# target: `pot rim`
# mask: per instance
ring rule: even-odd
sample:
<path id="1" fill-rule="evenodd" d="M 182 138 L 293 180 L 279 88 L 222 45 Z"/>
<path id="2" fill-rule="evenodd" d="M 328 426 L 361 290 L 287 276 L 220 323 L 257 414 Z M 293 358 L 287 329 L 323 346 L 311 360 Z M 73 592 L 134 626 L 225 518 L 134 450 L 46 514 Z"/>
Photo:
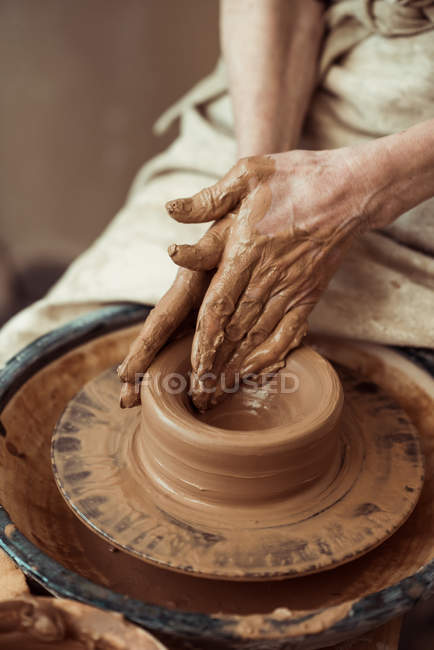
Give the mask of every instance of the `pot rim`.
<path id="1" fill-rule="evenodd" d="M 151 380 L 150 385 L 142 386 L 141 397 L 142 404 L 146 402 L 164 427 L 165 434 L 175 441 L 182 441 L 209 452 L 213 450 L 230 453 L 235 455 L 260 454 L 279 449 L 285 451 L 305 446 L 312 441 L 324 437 L 337 423 L 341 413 L 344 399 L 341 383 L 336 372 L 330 363 L 311 347 L 303 346 L 294 351 L 294 366 L 300 365 L 299 357 L 310 357 L 316 365 L 307 371 L 312 375 L 324 375 L 328 380 L 323 392 L 310 410 L 290 423 L 292 435 L 288 436 L 288 423 L 278 425 L 265 429 L 224 429 L 202 422 L 195 417 L 194 413 L 181 406 L 182 400 L 163 389 L 152 379 L 154 374 L 152 364 L 148 371 Z M 185 337 L 170 343 L 160 354 L 163 364 L 172 347 L 184 345 Z M 162 401 L 156 400 L 157 392 Z"/>

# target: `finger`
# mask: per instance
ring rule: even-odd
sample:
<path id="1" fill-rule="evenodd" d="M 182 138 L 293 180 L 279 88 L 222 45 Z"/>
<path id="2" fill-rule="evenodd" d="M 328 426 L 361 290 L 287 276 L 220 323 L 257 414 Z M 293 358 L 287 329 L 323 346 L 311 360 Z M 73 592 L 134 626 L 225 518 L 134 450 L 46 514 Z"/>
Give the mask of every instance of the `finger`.
<path id="1" fill-rule="evenodd" d="M 206 274 L 199 272 L 180 269 L 173 284 L 150 313 L 138 335 L 131 345 L 128 355 L 118 369 L 118 375 L 124 381 L 133 383 L 135 379 L 135 374 L 146 370 L 158 350 L 162 347 L 169 337 L 188 315 L 190 311 L 200 300 L 206 290 L 207 282 Z"/>
<path id="2" fill-rule="evenodd" d="M 264 342 L 271 334 L 286 314 L 300 305 L 314 302 L 313 296 L 319 293 L 319 288 L 312 284 L 310 277 L 301 272 L 297 274 L 290 273 L 285 279 L 285 283 L 289 286 L 283 288 L 277 287 L 269 297 L 261 313 L 255 323 L 251 325 L 243 342 L 240 348 L 240 353 L 246 357 L 252 351 Z"/>
<path id="3" fill-rule="evenodd" d="M 279 295 L 270 299 L 254 325 L 249 330 L 246 336 L 239 344 L 226 339 L 218 351 L 214 366 L 216 376 L 219 377 L 215 390 L 209 397 L 208 407 L 213 406 L 220 402 L 224 396 L 225 391 L 237 385 L 243 376 L 241 369 L 245 360 L 252 351 L 264 342 L 284 315 L 288 304 L 286 296 Z"/>
<path id="4" fill-rule="evenodd" d="M 243 347 L 245 341 L 241 342 L 261 315 L 269 296 L 280 276 L 280 265 L 271 265 L 264 268 L 256 264 L 248 285 L 239 300 L 234 313 L 226 326 L 224 339 L 216 353 L 213 366 L 213 372 L 217 379 L 215 391 L 209 395 L 207 405 L 211 406 L 217 404 L 226 390 L 232 388 L 239 378 L 240 362 L 240 357 L 238 353 Z M 252 350 L 253 346 L 242 354 L 241 360 Z"/>
<path id="5" fill-rule="evenodd" d="M 244 339 L 237 344 L 237 342 L 226 339 L 220 348 L 216 357 L 214 366 L 216 375 L 219 377 L 215 391 L 209 398 L 209 405 L 212 406 L 220 402 L 224 395 L 225 391 L 238 384 L 242 376 L 241 369 L 245 360 L 250 353 L 265 341 L 284 314 L 287 306 L 287 298 L 280 295 L 276 297 L 271 298 L 257 320 L 250 328 Z"/>
<path id="6" fill-rule="evenodd" d="M 270 374 L 275 372 L 283 366 L 287 355 L 291 350 L 299 346 L 303 338 L 307 332 L 307 318 L 315 303 L 311 302 L 299 305 L 287 313 L 281 320 L 270 336 L 245 359 L 241 371 L 243 377 L 251 375 L 256 375 L 260 373 Z"/>
<path id="7" fill-rule="evenodd" d="M 155 356 L 171 335 L 186 318 L 193 307 L 197 306 L 205 292 L 208 282 L 208 275 L 203 272 L 192 271 L 184 269 L 180 269 L 172 286 L 150 313 L 138 335 L 131 345 L 127 356 L 118 369 L 118 374 L 121 379 L 134 387 L 136 386 L 136 378 L 146 371 Z M 122 388 L 121 395 L 121 406 L 129 407 L 133 401 L 133 388 Z"/>
<path id="8" fill-rule="evenodd" d="M 121 387 L 120 398 L 120 404 L 122 408 L 131 408 L 140 405 L 140 384 L 138 383 L 133 384 L 125 382 Z"/>
<path id="9" fill-rule="evenodd" d="M 232 220 L 222 219 L 210 228 L 195 245 L 182 245 L 172 244 L 168 249 L 169 256 L 179 266 L 193 270 L 211 270 L 217 266 L 223 253 L 227 231 Z"/>
<path id="10" fill-rule="evenodd" d="M 198 374 L 192 373 L 190 380 L 190 391 L 192 402 L 199 412 L 204 412 L 209 408 L 213 402 L 211 400 L 216 390 L 216 386 L 213 373 L 206 374 L 199 378 Z"/>
<path id="11" fill-rule="evenodd" d="M 277 337 L 281 337 L 281 344 L 285 347 L 285 340 L 289 346 L 292 337 L 292 343 L 290 347 L 286 346 L 286 354 L 291 349 L 297 347 L 307 331 L 307 318 L 323 292 L 337 267 L 341 257 L 332 250 L 327 254 L 326 259 L 315 259 L 315 250 L 305 251 L 303 267 L 291 266 L 284 279 L 285 288 L 274 293 L 267 303 L 262 314 L 250 329 L 248 334 L 237 352 L 239 358 L 245 357 L 240 370 L 241 376 L 265 370 L 268 362 L 259 360 L 267 355 L 266 350 L 269 349 L 269 359 L 279 351 L 279 346 L 276 342 Z M 259 359 L 256 366 L 251 365 L 256 357 Z M 319 265 L 322 270 L 320 274 L 315 267 Z M 304 272 L 307 267 L 310 273 Z M 278 361 L 285 357 L 279 356 Z"/>
<path id="12" fill-rule="evenodd" d="M 237 255 L 234 249 L 234 256 L 229 259 L 224 259 L 216 273 L 204 298 L 198 314 L 197 325 L 192 347 L 192 382 L 191 386 L 193 402 L 197 405 L 201 400 L 195 398 L 206 388 L 203 376 L 213 372 L 214 359 L 217 351 L 224 340 L 224 327 L 233 313 L 238 299 L 249 280 L 256 257 L 256 251 L 247 251 L 243 260 Z"/>
<path id="13" fill-rule="evenodd" d="M 235 311 L 225 328 L 226 338 L 234 343 L 238 343 L 246 334 L 259 318 L 269 298 L 270 294 L 279 282 L 282 271 L 281 264 L 260 265 L 258 264 L 255 268 L 250 281 L 244 292 L 240 298 Z"/>
<path id="14" fill-rule="evenodd" d="M 202 190 L 191 197 L 173 200 L 166 203 L 166 208 L 170 216 L 176 220 L 185 223 L 200 223 L 215 220 L 226 215 L 231 210 L 235 207 L 243 195 L 246 182 L 246 174 L 239 165 L 235 165 L 219 182 Z"/>
<path id="15" fill-rule="evenodd" d="M 234 313 L 225 328 L 224 337 L 216 352 L 211 366 L 202 370 L 211 373 L 215 378 L 214 389 L 205 391 L 205 387 L 194 373 L 191 388 L 194 402 L 202 411 L 218 403 L 224 396 L 225 391 L 239 382 L 242 364 L 247 356 L 267 338 L 288 310 L 293 307 L 295 302 L 305 301 L 312 292 L 311 282 L 302 269 L 292 264 L 299 255 L 298 251 L 289 251 L 286 255 L 279 259 L 279 263 L 261 269 L 258 264 L 253 272 L 248 285 L 240 299 Z M 300 246 L 304 252 L 304 242 Z"/>
<path id="16" fill-rule="evenodd" d="M 224 332 L 225 326 L 235 309 L 239 296 L 249 281 L 254 260 L 254 251 L 247 253 L 242 265 L 238 264 L 235 259 L 224 259 L 224 258 L 212 280 L 203 300 L 199 311 L 195 335 L 192 348 L 192 370 L 199 375 L 212 371 L 215 354 L 224 339 Z"/>
<path id="17" fill-rule="evenodd" d="M 247 335 L 228 362 L 225 371 L 243 377 L 251 374 L 276 372 L 283 364 L 286 356 L 290 350 L 298 346 L 307 332 L 307 318 L 329 281 L 341 258 L 341 254 L 332 247 L 328 250 L 323 259 L 318 259 L 318 252 L 309 240 L 302 240 L 281 259 L 287 269 L 282 281 L 283 288 L 279 287 L 279 282 L 273 289 L 273 294 L 267 302 L 262 313 L 254 324 L 250 326 Z M 304 264 L 293 264 L 302 257 Z"/>
<path id="18" fill-rule="evenodd" d="M 313 296 L 318 294 L 318 288 L 312 284 L 312 276 L 306 275 L 302 268 L 292 266 L 287 270 L 285 258 L 280 258 L 277 263 L 258 272 L 256 266 L 249 285 L 240 299 L 236 310 L 225 329 L 225 340 L 218 350 L 214 363 L 214 372 L 220 379 L 217 384 L 215 394 L 211 395 L 209 401 L 211 405 L 220 401 L 222 391 L 233 387 L 240 380 L 242 364 L 248 355 L 256 348 L 263 343 L 289 310 L 302 303 L 312 302 Z"/>

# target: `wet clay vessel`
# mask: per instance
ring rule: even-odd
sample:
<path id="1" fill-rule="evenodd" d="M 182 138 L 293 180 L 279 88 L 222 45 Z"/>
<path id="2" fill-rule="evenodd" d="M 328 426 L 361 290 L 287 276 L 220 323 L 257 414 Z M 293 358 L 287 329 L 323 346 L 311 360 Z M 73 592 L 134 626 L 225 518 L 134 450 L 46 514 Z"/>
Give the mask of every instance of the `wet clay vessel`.
<path id="1" fill-rule="evenodd" d="M 398 616 L 429 595 L 434 587 L 434 381 L 427 372 L 434 359 L 429 351 L 385 349 L 379 346 L 316 339 L 314 343 L 322 354 L 352 374 L 355 389 L 373 398 L 386 394 L 405 413 L 419 433 L 426 462 L 426 478 L 419 501 L 409 519 L 384 543 L 351 563 L 312 575 L 277 581 L 248 582 L 205 579 L 160 568 L 117 549 L 81 522 L 66 504 L 56 486 L 51 467 L 50 452 L 52 431 L 68 403 L 87 383 L 124 358 L 130 342 L 148 310 L 130 305 L 107 308 L 76 320 L 31 344 L 11 361 L 0 374 L 0 504 L 0 544 L 26 574 L 57 595 L 123 613 L 129 619 L 150 630 L 171 648 L 219 649 L 223 648 L 320 649 L 360 635 Z M 417 461 L 417 451 L 405 435 L 392 435 L 386 443 Z"/>
<path id="2" fill-rule="evenodd" d="M 264 386 L 249 384 L 230 394 L 217 406 L 199 415 L 192 406 L 187 390 L 192 335 L 169 344 L 152 364 L 141 388 L 141 409 L 129 413 L 118 409 L 119 383 L 110 369 L 92 381 L 70 402 L 55 429 L 52 447 L 53 468 L 58 487 L 70 507 L 91 529 L 117 547 L 147 561 L 179 571 L 207 577 L 238 580 L 268 580 L 317 572 L 352 560 L 384 541 L 404 522 L 414 508 L 423 485 L 423 464 L 418 435 L 405 413 L 386 395 L 378 393 L 374 396 L 356 388 L 353 378 L 341 371 L 342 384 L 331 364 L 310 347 L 302 347 L 290 354 L 284 368 Z M 415 450 L 410 458 L 403 448 L 389 444 L 393 436 L 405 437 Z"/>

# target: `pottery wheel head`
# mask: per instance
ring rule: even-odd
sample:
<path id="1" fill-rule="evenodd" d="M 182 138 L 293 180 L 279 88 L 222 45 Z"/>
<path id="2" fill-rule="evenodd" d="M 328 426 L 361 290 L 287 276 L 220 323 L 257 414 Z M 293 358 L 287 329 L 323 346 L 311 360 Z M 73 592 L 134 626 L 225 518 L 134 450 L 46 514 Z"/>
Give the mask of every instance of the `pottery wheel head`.
<path id="1" fill-rule="evenodd" d="M 424 469 L 418 434 L 402 409 L 383 390 L 342 368 L 334 368 L 313 349 L 304 346 L 292 353 L 273 383 L 260 388 L 251 386 L 229 396 L 223 404 L 200 416 L 190 405 L 187 382 L 191 336 L 168 345 L 153 363 L 141 390 L 142 409 L 124 410 L 119 409 L 119 383 L 114 370 L 110 368 L 87 384 L 69 403 L 55 429 L 52 442 L 52 467 L 59 490 L 76 515 L 92 530 L 118 548 L 159 566 L 204 577 L 238 580 L 271 580 L 318 572 L 351 561 L 387 540 L 408 517 L 416 504 L 422 488 Z M 169 374 L 177 380 L 171 387 Z"/>

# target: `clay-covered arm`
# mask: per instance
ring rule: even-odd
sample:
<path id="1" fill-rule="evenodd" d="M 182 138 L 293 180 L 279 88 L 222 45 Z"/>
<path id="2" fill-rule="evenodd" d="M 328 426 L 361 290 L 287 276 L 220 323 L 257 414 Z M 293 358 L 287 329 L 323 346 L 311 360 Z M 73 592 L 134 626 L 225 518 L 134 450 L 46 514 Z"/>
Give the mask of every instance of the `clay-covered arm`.
<path id="1" fill-rule="evenodd" d="M 308 105 L 315 84 L 318 54 L 323 30 L 323 5 L 316 0 L 221 0 L 221 44 L 227 71 L 234 114 L 239 157 L 286 151 L 297 146 Z"/>
<path id="2" fill-rule="evenodd" d="M 181 266 L 194 269 L 209 268 L 219 259 L 216 272 L 200 306 L 192 352 L 192 378 L 193 400 L 199 409 L 205 409 L 220 400 L 226 388 L 234 385 L 238 377 L 272 373 L 282 366 L 288 352 L 299 345 L 306 331 L 308 316 L 336 270 L 354 237 L 370 229 L 384 227 L 409 209 L 434 195 L 434 119 L 400 133 L 357 146 L 328 151 L 295 151 L 243 159 L 218 183 L 190 198 L 171 201 L 167 207 L 172 217 L 183 222 L 198 222 L 218 220 L 221 236 L 214 239 L 211 229 L 196 246 L 175 246 L 170 249 L 171 258 Z"/>

